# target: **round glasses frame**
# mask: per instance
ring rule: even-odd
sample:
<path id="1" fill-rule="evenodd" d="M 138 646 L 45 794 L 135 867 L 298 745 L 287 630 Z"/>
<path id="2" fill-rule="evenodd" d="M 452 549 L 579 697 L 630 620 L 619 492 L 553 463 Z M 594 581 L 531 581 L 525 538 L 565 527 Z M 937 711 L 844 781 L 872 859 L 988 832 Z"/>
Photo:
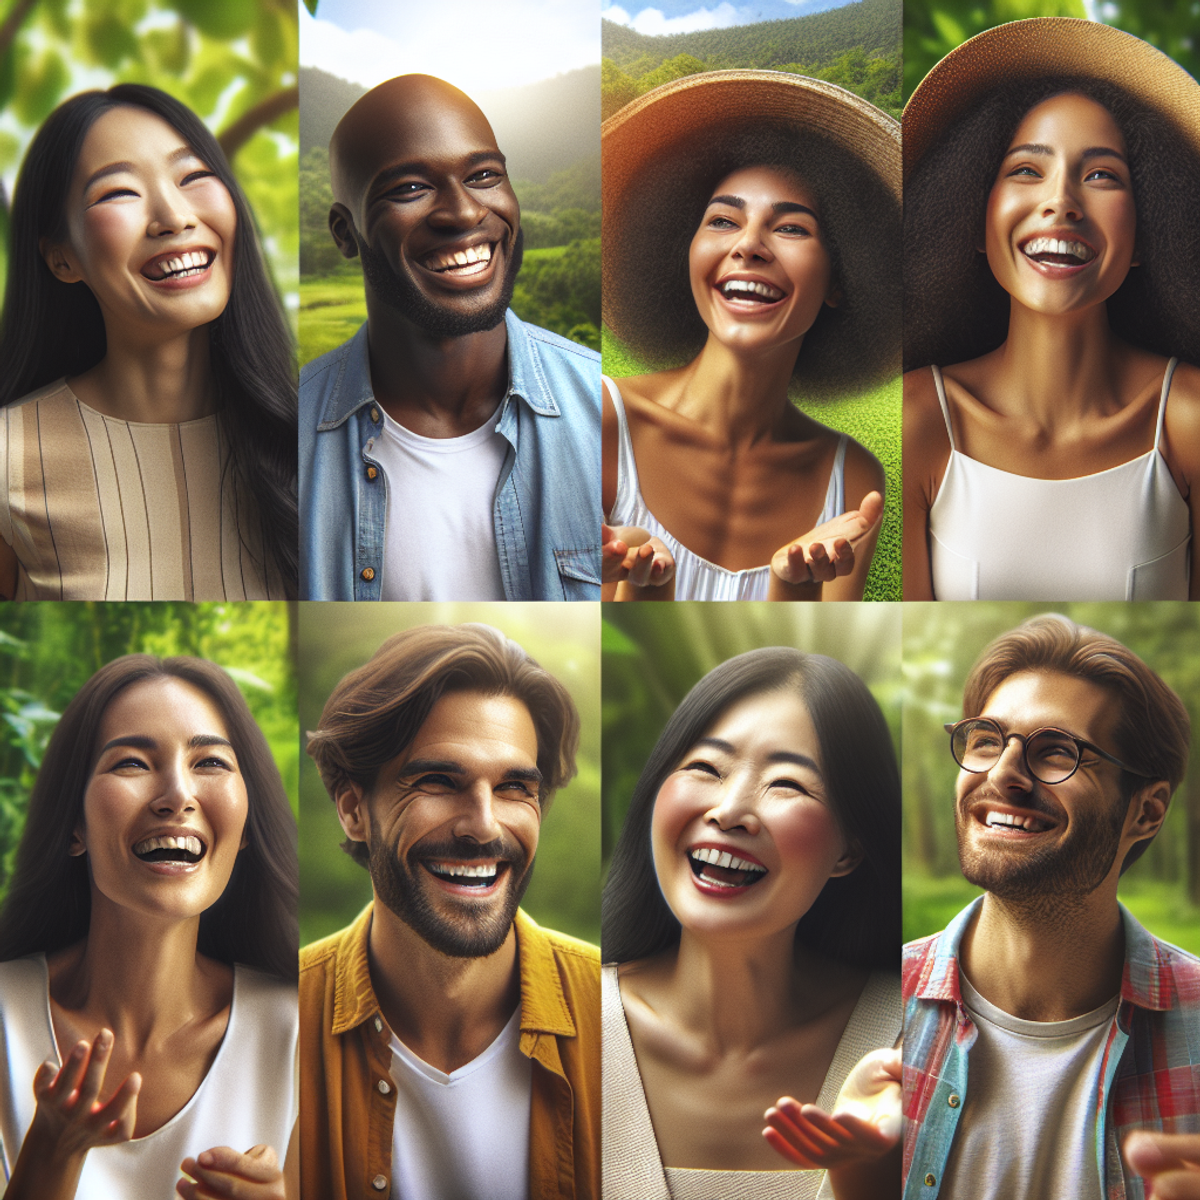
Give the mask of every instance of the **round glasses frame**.
<path id="1" fill-rule="evenodd" d="M 973 717 L 943 726 L 950 735 L 951 753 L 960 768 L 971 773 L 981 774 L 990 771 L 1002 757 L 1010 741 L 1016 739 L 1021 742 L 1023 765 L 1026 773 L 1043 784 L 1052 785 L 1064 782 L 1076 773 L 1080 765 L 1083 751 L 1088 750 L 1125 771 L 1141 778 L 1152 778 L 1147 774 L 1130 767 L 1114 756 L 1092 743 L 1056 727 L 1042 727 L 1026 735 L 1005 732 L 995 720 L 983 717 Z M 1050 779 L 1035 771 L 1029 760 L 1028 749 L 1031 742 L 1047 733 L 1075 745 L 1075 760 L 1069 771 L 1055 771 Z M 981 728 L 995 731 L 1000 747 L 993 759 L 986 766 L 970 767 L 963 760 L 960 744 L 969 728 Z"/>

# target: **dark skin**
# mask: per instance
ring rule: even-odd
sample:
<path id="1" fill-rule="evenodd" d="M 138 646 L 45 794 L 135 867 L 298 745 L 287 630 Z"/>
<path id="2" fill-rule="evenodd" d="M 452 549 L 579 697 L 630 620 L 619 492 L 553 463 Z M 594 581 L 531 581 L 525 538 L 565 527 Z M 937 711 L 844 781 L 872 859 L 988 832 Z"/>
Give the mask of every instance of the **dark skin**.
<path id="1" fill-rule="evenodd" d="M 410 75 L 386 81 L 361 98 L 342 119 L 329 146 L 334 201 L 329 218 L 331 232 L 345 258 L 357 257 L 361 239 L 430 303 L 448 312 L 469 316 L 497 302 L 520 227 L 519 207 L 491 128 L 482 113 L 462 92 L 430 76 Z M 503 321 L 487 331 L 454 337 L 433 335 L 382 299 L 364 277 L 368 314 L 371 379 L 376 400 L 394 420 L 423 437 L 458 437 L 479 427 L 494 413 L 507 388 L 507 335 Z M 448 267 L 448 254 L 483 251 L 488 246 L 491 261 Z"/>

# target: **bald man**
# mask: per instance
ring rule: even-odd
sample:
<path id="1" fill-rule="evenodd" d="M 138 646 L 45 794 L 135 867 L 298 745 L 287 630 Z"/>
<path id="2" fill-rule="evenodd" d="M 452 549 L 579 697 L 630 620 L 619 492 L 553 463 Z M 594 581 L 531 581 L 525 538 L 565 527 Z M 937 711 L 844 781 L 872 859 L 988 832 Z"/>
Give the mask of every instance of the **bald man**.
<path id="1" fill-rule="evenodd" d="M 301 587 L 308 600 L 599 600 L 600 458 L 599 355 L 519 319 L 508 309 L 523 254 L 519 205 L 485 114 L 462 92 L 434 77 L 407 74 L 369 90 L 341 119 L 329 147 L 333 203 L 328 226 L 343 256 L 361 259 L 368 319 L 352 339 L 303 368 L 300 391 Z"/>

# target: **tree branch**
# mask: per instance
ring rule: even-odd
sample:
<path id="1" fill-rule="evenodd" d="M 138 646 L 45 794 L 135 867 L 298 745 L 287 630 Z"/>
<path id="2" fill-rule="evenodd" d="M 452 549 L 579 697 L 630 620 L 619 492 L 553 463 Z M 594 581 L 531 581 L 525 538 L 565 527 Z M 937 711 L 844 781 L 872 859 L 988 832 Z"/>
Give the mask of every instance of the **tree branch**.
<path id="1" fill-rule="evenodd" d="M 244 144 L 260 129 L 270 124 L 298 105 L 299 93 L 298 85 L 293 85 L 268 97 L 250 109 L 222 132 L 217 139 L 227 159 L 231 161 Z"/>
<path id="2" fill-rule="evenodd" d="M 17 0 L 8 16 L 0 27 L 0 58 L 6 52 L 13 42 L 20 27 L 27 16 L 34 6 L 37 0 Z"/>

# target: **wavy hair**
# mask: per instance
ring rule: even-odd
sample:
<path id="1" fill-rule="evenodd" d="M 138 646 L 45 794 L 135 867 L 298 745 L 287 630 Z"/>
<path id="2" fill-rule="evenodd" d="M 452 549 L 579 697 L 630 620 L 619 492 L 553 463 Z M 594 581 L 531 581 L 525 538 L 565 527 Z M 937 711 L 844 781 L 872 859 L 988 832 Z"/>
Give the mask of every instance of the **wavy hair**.
<path id="1" fill-rule="evenodd" d="M 880 708 L 860 678 L 834 658 L 774 646 L 742 654 L 713 669 L 691 689 L 668 722 L 640 776 L 612 860 L 602 899 L 602 954 L 604 962 L 625 962 L 649 957 L 679 943 L 681 927 L 662 895 L 654 869 L 651 846 L 651 824 L 655 802 L 662 783 L 723 712 L 746 697 L 777 692 L 793 692 L 806 706 L 817 735 L 830 806 L 847 841 L 861 849 L 864 858 L 850 874 L 830 879 L 796 928 L 795 942 L 829 958 L 875 968 L 898 969 L 901 943 L 900 856 L 901 811 L 899 774 L 890 732 Z"/>
<path id="2" fill-rule="evenodd" d="M 142 653 L 120 657 L 98 670 L 70 701 L 51 737 L 29 800 L 27 822 L 17 853 L 14 873 L 0 916 L 0 961 L 64 948 L 87 937 L 91 908 L 91 886 L 86 858 L 68 854 L 71 837 L 83 817 L 84 795 L 98 756 L 98 737 L 103 715 L 116 697 L 134 684 L 164 678 L 181 680 L 207 695 L 222 715 L 247 791 L 246 845 L 238 854 L 230 880 L 218 901 L 200 916 L 198 951 L 225 963 L 243 963 L 293 982 L 298 976 L 298 869 L 296 824 L 271 751 L 238 688 L 226 672 L 208 661 L 190 657 L 157 658 Z"/>
<path id="3" fill-rule="evenodd" d="M 210 357 L 228 463 L 244 495 L 253 497 L 262 544 L 290 598 L 298 595 L 297 410 L 294 355 L 290 334 L 266 268 L 251 209 L 215 137 L 189 108 L 160 90 L 138 84 L 120 84 L 106 91 L 86 91 L 67 100 L 50 115 L 33 140 L 18 177 L 12 208 L 8 275 L 0 327 L 0 405 L 7 405 L 61 377 L 77 375 L 96 365 L 106 354 L 107 338 L 101 309 L 87 285 L 58 281 L 41 257 L 40 240 L 62 241 L 66 227 L 65 203 L 84 140 L 96 120 L 115 107 L 130 106 L 146 110 L 169 124 L 227 187 L 237 215 L 231 293 L 225 310 L 210 326 Z"/>

